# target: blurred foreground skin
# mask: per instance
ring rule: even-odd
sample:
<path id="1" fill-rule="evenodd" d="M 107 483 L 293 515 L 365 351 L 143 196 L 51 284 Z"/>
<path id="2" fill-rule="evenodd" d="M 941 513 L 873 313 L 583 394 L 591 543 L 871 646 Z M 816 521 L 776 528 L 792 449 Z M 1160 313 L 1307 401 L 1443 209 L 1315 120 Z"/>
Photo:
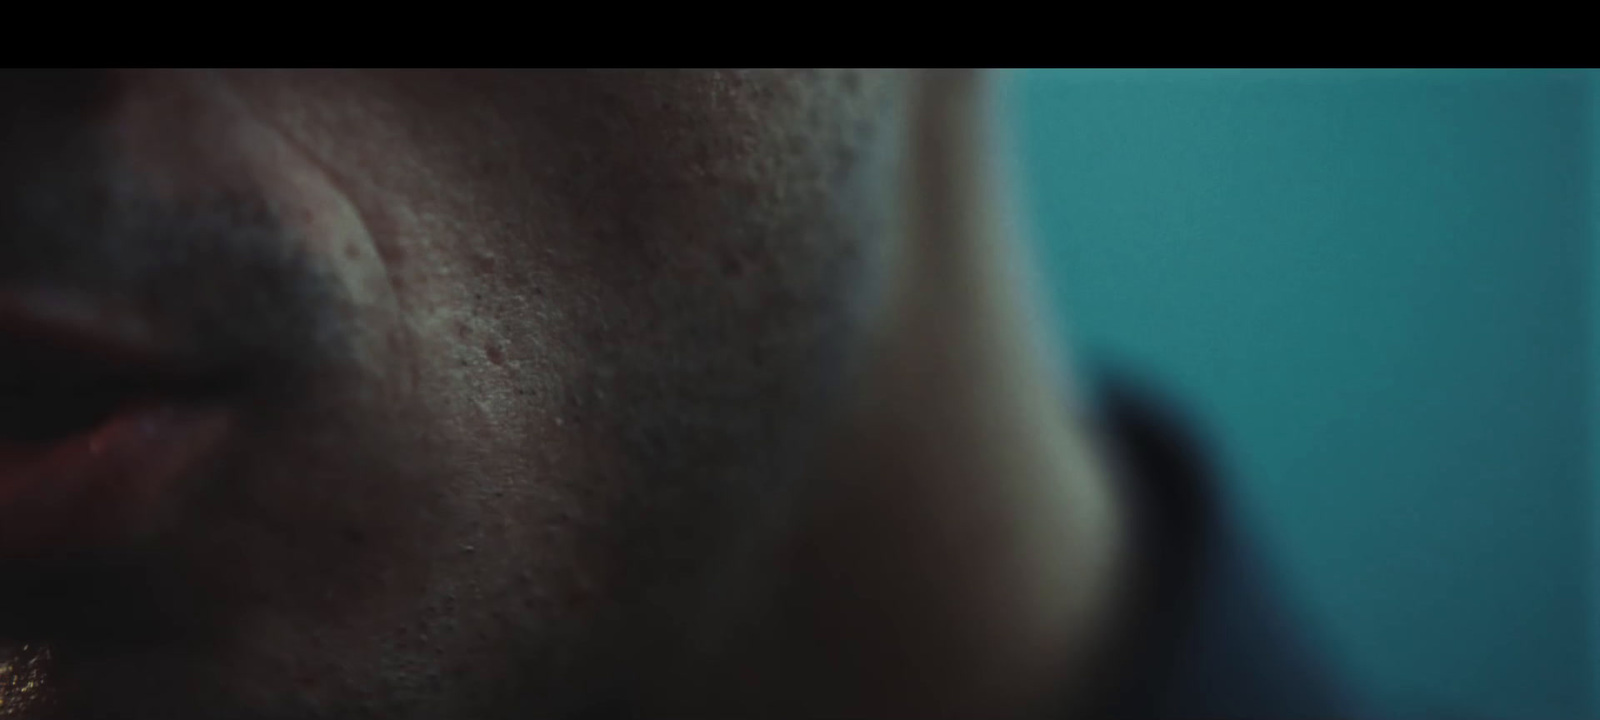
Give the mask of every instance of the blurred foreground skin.
<path id="1" fill-rule="evenodd" d="M 112 364 L 174 422 L 144 426 L 152 410 L 64 415 L 46 437 L 8 438 L 0 451 L 0 718 L 490 718 L 579 716 L 1018 717 L 1085 690 L 1102 662 L 1123 568 L 1121 517 L 1029 304 L 990 147 L 990 78 L 973 71 L 551 72 L 139 72 L 0 72 L 0 351 L 38 359 L 0 369 L 42 379 L 13 384 L 12 428 L 60 405 L 21 387 L 84 387 L 74 362 Z M 107 452 L 99 426 L 157 428 Z"/>

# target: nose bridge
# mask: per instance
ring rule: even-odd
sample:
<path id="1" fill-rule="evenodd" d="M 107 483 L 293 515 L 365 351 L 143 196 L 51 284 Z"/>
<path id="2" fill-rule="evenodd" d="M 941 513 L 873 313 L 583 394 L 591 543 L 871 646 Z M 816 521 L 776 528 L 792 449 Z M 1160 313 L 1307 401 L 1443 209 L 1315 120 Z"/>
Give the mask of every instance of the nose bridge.
<path id="1" fill-rule="evenodd" d="M 0 116 L 8 123 L 30 115 L 40 117 L 67 112 L 78 112 L 90 108 L 104 99 L 111 85 L 115 71 L 70 69 L 58 70 L 31 70 L 0 69 Z"/>
<path id="2" fill-rule="evenodd" d="M 85 164 L 97 164 L 120 152 L 116 146 L 127 143 L 121 136 L 155 127 L 168 136 L 183 137 L 188 130 L 182 119 L 191 113 L 184 90 L 200 73 L 157 70 L 0 70 L 0 180 L 12 185 L 4 189 L 13 192 L 48 176 L 84 170 Z"/>
<path id="3" fill-rule="evenodd" d="M 0 160 L 8 167 L 29 156 L 37 156 L 60 150 L 60 145 L 88 132 L 111 98 L 114 79 L 112 71 L 64 70 L 0 70 Z"/>
<path id="4" fill-rule="evenodd" d="M 95 161 L 97 125 L 110 101 L 114 79 L 111 71 L 59 70 L 0 70 L 0 204 L 12 205 L 21 200 L 48 192 L 66 177 L 79 176 Z"/>

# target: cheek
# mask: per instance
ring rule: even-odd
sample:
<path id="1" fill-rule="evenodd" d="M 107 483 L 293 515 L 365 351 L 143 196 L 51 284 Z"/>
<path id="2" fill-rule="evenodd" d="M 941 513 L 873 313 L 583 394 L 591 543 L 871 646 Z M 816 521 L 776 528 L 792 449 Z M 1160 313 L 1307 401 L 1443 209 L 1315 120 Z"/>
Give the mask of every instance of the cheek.
<path id="1" fill-rule="evenodd" d="M 254 555 L 248 562 L 208 554 L 217 575 L 282 597 L 277 621 L 262 620 L 252 642 L 301 648 L 333 616 L 360 654 L 471 654 L 481 630 L 533 646 L 581 645 L 596 608 L 628 605 L 704 570 L 738 544 L 769 494 L 805 466 L 804 448 L 860 334 L 856 294 L 871 283 L 874 241 L 882 228 L 888 160 L 878 155 L 882 102 L 861 85 L 834 91 L 786 74 L 688 74 L 652 81 L 632 76 L 542 79 L 543 98 L 505 94 L 548 114 L 532 123 L 511 100 L 405 106 L 405 97 L 352 93 L 366 109 L 343 114 L 350 103 L 256 86 L 242 92 L 252 109 L 227 127 L 252 135 L 239 172 L 272 191 L 307 247 L 344 285 L 358 364 L 328 374 L 325 396 L 262 427 L 262 452 L 239 473 L 252 479 L 227 504 L 242 520 L 211 531 L 237 534 Z"/>

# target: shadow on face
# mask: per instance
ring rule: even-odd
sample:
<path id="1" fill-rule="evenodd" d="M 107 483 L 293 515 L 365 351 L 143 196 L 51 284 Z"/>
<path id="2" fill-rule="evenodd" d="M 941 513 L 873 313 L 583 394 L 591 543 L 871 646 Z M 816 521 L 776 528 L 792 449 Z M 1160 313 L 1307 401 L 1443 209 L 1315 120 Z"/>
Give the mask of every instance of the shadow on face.
<path id="1" fill-rule="evenodd" d="M 42 717 L 491 717 L 572 713 L 637 689 L 666 662 L 688 667 L 738 614 L 795 493 L 871 311 L 890 191 L 899 75 L 834 72 L 103 72 L 0 73 L 0 349 L 0 430 L 0 574 L 0 714 Z"/>

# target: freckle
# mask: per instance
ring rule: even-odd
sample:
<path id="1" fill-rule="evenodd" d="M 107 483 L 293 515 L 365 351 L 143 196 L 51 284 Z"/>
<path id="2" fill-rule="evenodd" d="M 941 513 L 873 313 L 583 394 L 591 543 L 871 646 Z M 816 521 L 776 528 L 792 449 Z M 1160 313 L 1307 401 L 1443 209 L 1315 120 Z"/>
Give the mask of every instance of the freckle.
<path id="1" fill-rule="evenodd" d="M 498 366 L 503 365 L 504 361 L 503 353 L 500 348 L 492 344 L 486 344 L 485 349 L 487 357 L 491 363 Z"/>
<path id="2" fill-rule="evenodd" d="M 347 259 L 354 260 L 360 257 L 360 251 L 359 247 L 353 244 L 345 246 L 344 254 Z"/>

